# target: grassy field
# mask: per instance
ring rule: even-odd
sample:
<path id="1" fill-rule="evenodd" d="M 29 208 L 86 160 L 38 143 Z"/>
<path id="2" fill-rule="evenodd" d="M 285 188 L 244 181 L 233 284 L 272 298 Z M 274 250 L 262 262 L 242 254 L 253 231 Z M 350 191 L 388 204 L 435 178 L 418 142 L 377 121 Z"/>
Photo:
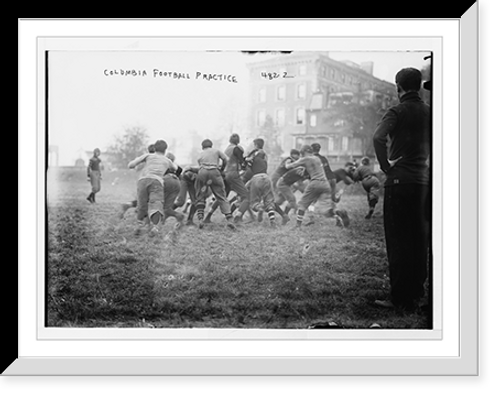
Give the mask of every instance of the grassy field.
<path id="1" fill-rule="evenodd" d="M 135 235 L 135 213 L 130 209 L 122 220 L 117 216 L 122 202 L 134 199 L 136 174 L 132 171 L 117 171 L 104 174 L 101 191 L 92 205 L 85 199 L 90 190 L 85 169 L 49 169 L 47 176 L 48 227 L 47 246 L 47 326 L 74 327 L 245 328 L 305 328 L 316 322 L 333 321 L 343 328 L 367 328 L 375 322 L 383 328 L 402 328 L 419 329 L 428 327 L 426 313 L 404 313 L 372 307 L 372 301 L 387 296 L 389 285 L 380 202 L 372 220 L 363 219 L 368 207 L 360 186 L 348 187 L 338 208 L 348 210 L 351 220 L 349 228 L 336 227 L 335 220 L 317 217 L 315 224 L 294 230 L 294 215 L 288 225 L 271 230 L 266 219 L 261 223 L 239 225 L 236 232 L 225 228 L 222 215 L 218 212 L 213 216 L 213 223 L 201 231 L 194 227 L 184 227 L 176 234 L 172 234 L 174 219 L 168 219 L 159 236 Z"/>

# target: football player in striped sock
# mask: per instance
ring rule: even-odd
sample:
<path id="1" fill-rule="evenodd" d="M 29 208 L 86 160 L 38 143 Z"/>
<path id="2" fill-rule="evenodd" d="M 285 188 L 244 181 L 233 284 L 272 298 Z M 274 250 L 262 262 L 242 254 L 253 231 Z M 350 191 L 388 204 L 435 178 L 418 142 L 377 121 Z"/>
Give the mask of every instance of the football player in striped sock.
<path id="1" fill-rule="evenodd" d="M 326 177 L 324 169 L 321 160 L 313 154 L 313 150 L 310 145 L 303 145 L 300 151 L 302 157 L 296 161 L 286 165 L 287 169 L 291 169 L 299 167 L 304 167 L 310 177 L 310 181 L 298 203 L 298 209 L 296 217 L 296 225 L 299 229 L 302 224 L 307 208 L 316 201 L 323 195 L 331 196 L 331 190 L 330 185 Z"/>

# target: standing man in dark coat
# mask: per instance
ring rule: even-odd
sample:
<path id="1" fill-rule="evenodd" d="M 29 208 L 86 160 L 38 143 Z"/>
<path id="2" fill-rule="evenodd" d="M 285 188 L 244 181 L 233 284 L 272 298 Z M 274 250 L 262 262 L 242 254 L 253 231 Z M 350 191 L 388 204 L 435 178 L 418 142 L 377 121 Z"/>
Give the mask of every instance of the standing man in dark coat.
<path id="1" fill-rule="evenodd" d="M 380 307 L 413 310 L 424 293 L 424 283 L 427 277 L 427 266 L 430 241 L 430 205 L 429 190 L 430 180 L 428 163 L 430 154 L 431 126 L 430 107 L 420 99 L 419 92 L 422 82 L 421 72 L 413 68 L 405 68 L 398 72 L 395 79 L 400 103 L 388 110 L 379 123 L 374 134 L 374 145 L 377 158 L 386 177 L 384 199 L 384 223 L 391 289 L 389 300 L 378 300 L 374 303 Z"/>

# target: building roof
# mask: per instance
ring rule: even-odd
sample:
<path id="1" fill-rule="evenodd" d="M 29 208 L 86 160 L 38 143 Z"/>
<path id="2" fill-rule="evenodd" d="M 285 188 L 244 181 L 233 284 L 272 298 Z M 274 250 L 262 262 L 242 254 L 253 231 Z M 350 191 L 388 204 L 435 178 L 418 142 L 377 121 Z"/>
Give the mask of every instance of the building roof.
<path id="1" fill-rule="evenodd" d="M 265 60 L 251 63 L 247 63 L 247 67 L 251 69 L 266 66 L 268 67 L 273 66 L 279 66 L 290 65 L 304 62 L 305 61 L 314 61 L 318 60 L 351 74 L 356 74 L 370 79 L 375 80 L 381 84 L 393 87 L 394 84 L 378 78 L 361 68 L 361 66 L 349 60 L 343 61 L 338 61 L 329 57 L 327 51 L 299 51 L 297 52 L 293 52 L 287 55 L 281 55 Z"/>
<path id="2" fill-rule="evenodd" d="M 306 51 L 300 51 L 294 52 L 286 55 L 279 55 L 265 60 L 254 62 L 247 63 L 247 67 L 251 68 L 264 66 L 294 64 L 308 59 L 313 60 L 318 59 L 321 53 L 320 52 Z"/>

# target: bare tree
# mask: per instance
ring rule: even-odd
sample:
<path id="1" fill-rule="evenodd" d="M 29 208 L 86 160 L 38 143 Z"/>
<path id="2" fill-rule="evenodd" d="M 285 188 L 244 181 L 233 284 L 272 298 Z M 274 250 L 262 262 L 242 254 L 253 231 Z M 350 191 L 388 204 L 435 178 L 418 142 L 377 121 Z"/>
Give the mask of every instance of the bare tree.
<path id="1" fill-rule="evenodd" d="M 145 128 L 140 126 L 125 127 L 123 135 L 114 136 L 114 141 L 107 149 L 107 151 L 111 157 L 114 166 L 118 168 L 126 168 L 129 162 L 136 157 L 146 152 L 148 144 L 149 137 Z"/>
<path id="2" fill-rule="evenodd" d="M 280 156 L 282 155 L 283 151 L 279 143 L 280 130 L 279 129 L 274 122 L 271 116 L 267 115 L 264 123 L 259 130 L 261 138 L 263 138 L 265 142 L 265 146 L 264 149 L 272 161 L 275 162 L 279 161 Z"/>
<path id="3" fill-rule="evenodd" d="M 356 102 L 340 103 L 334 105 L 326 110 L 325 121 L 333 126 L 335 122 L 340 120 L 344 123 L 338 127 L 331 127 L 342 133 L 351 134 L 355 137 L 360 139 L 362 143 L 362 154 L 365 156 L 374 156 L 374 151 L 372 137 L 377 123 L 383 114 L 383 108 L 378 104 L 371 103 L 362 105 L 357 100 Z"/>

